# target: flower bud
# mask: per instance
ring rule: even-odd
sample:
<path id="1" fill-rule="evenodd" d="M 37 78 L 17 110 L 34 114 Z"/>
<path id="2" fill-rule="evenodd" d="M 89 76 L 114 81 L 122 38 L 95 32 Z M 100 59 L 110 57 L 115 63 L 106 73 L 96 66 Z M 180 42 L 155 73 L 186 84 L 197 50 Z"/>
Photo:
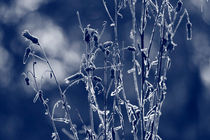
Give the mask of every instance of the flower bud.
<path id="1" fill-rule="evenodd" d="M 39 45 L 38 39 L 30 34 L 28 30 L 26 30 L 22 33 L 23 37 L 24 37 L 29 40 L 33 43 Z"/>

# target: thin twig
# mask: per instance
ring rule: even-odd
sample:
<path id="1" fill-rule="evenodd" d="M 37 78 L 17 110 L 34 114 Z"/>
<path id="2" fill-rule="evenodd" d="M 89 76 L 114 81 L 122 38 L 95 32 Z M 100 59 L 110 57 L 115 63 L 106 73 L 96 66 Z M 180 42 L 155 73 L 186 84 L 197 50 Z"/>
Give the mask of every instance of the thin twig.
<path id="1" fill-rule="evenodd" d="M 77 11 L 77 15 L 79 24 L 80 30 L 81 28 L 82 33 L 84 33 L 84 29 L 81 22 L 79 11 Z"/>
<path id="2" fill-rule="evenodd" d="M 78 138 L 77 131 L 74 127 L 71 119 L 70 114 L 68 107 L 69 106 L 67 102 L 66 97 L 63 93 L 59 83 L 56 76 L 54 71 L 51 66 L 49 62 L 46 54 L 44 50 L 41 45 L 39 45 L 41 49 L 42 53 L 43 53 L 46 60 L 46 62 L 48 65 L 51 71 L 54 78 L 60 94 L 61 99 L 62 99 L 64 104 L 64 108 L 67 114 L 67 118 L 69 121 L 70 126 L 71 130 L 73 133 L 76 140 L 80 140 Z"/>
<path id="3" fill-rule="evenodd" d="M 106 4 L 105 0 L 101 0 L 103 1 L 103 4 L 107 13 L 109 17 L 112 22 L 113 24 L 114 22 L 114 21 L 111 15 L 110 14 L 110 13 Z"/>

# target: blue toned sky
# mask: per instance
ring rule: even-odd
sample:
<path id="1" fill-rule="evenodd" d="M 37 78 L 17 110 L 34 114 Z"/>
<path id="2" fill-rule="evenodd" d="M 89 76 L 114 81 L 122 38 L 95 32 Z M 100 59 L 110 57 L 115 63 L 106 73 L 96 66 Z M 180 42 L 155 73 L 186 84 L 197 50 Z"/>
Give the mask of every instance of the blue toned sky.
<path id="1" fill-rule="evenodd" d="M 81 30 L 79 29 L 76 11 L 80 11 L 81 20 L 84 27 L 89 24 L 98 31 L 102 30 L 103 21 L 107 21 L 111 24 L 102 4 L 102 0 L 0 0 L 0 125 L 0 139 L 5 140 L 24 140 L 51 139 L 52 130 L 50 121 L 44 113 L 45 112 L 40 102 L 33 103 L 34 92 L 28 87 L 24 83 L 22 72 L 31 69 L 31 63 L 23 64 L 24 49 L 30 44 L 20 35 L 25 29 L 29 30 L 32 34 L 39 38 L 40 43 L 44 48 L 54 69 L 60 83 L 62 83 L 62 89 L 66 86 L 63 79 L 79 70 L 80 62 L 84 50 L 83 37 Z M 163 106 L 159 129 L 159 134 L 163 139 L 170 140 L 210 140 L 210 134 L 210 70 L 210 3 L 203 0 L 183 0 L 185 6 L 188 10 L 193 27 L 193 40 L 187 42 L 185 31 L 186 18 L 181 24 L 173 41 L 178 44 L 175 50 L 171 55 L 172 59 L 172 63 L 171 68 L 168 73 L 168 77 L 167 81 L 168 91 L 165 102 Z M 69 92 L 68 97 L 70 104 L 81 111 L 87 124 L 89 119 L 84 116 L 87 111 L 87 96 L 84 85 L 80 84 L 71 88 Z M 129 46 L 131 42 L 129 35 L 131 28 L 131 17 L 128 8 L 122 11 L 124 18 L 119 20 L 119 41 L 126 41 Z M 46 96 L 50 98 L 50 104 L 51 108 L 57 97 L 57 90 L 53 81 L 46 75 L 43 81 L 44 90 L 48 91 Z M 113 36 L 112 26 L 108 26 L 102 37 L 102 41 L 111 40 Z M 42 73 L 46 71 L 46 65 L 41 62 L 38 62 L 37 77 L 41 77 Z M 127 83 L 126 89 L 130 94 L 129 88 L 133 83 L 131 75 L 125 75 Z M 125 54 L 127 63 L 132 60 L 129 54 Z M 149 42 L 149 34 L 146 34 L 146 42 Z M 76 115 L 73 115 L 74 122 L 77 123 Z M 61 138 L 68 139 L 64 134 Z M 108 4 L 109 8 L 113 8 L 111 4 Z M 129 99 L 134 100 L 131 94 Z M 63 127 L 58 123 L 58 127 Z M 147 25 L 151 27 L 152 23 Z"/>

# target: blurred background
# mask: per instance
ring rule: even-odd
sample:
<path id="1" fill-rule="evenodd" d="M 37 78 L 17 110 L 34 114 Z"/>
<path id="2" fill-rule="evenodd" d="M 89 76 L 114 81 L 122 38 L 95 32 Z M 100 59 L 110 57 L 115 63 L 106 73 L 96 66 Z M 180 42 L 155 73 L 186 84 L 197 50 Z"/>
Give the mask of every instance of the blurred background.
<path id="1" fill-rule="evenodd" d="M 23 57 L 25 48 L 29 45 L 21 35 L 22 31 L 26 29 L 39 38 L 40 42 L 46 51 L 48 55 L 60 83 L 62 83 L 62 88 L 68 86 L 63 82 L 66 77 L 78 71 L 80 64 L 81 57 L 84 51 L 83 35 L 78 25 L 76 11 L 80 11 L 81 20 L 84 27 L 89 24 L 100 32 L 104 21 L 108 21 L 108 25 L 111 24 L 106 14 L 101 0 L 0 0 L 0 125 L 0 140 L 24 140 L 51 139 L 52 128 L 48 118 L 44 113 L 44 108 L 40 102 L 33 103 L 33 99 L 35 95 L 31 88 L 25 85 L 22 72 L 31 69 L 31 63 L 23 64 Z M 186 18 L 184 19 L 174 39 L 178 46 L 172 54 L 172 66 L 168 73 L 167 88 L 168 92 L 162 110 L 162 115 L 160 120 L 159 135 L 165 140 L 210 140 L 210 39 L 210 3 L 203 0 L 185 0 L 184 3 L 189 12 L 191 21 L 193 25 L 193 41 L 187 41 L 185 31 Z M 72 108 L 77 107 L 88 126 L 87 109 L 87 94 L 85 90 L 84 84 L 80 83 L 69 90 L 67 97 Z M 119 20 L 119 40 L 127 42 L 126 45 L 132 44 L 129 35 L 131 28 L 131 18 L 129 8 L 122 11 L 124 18 Z M 53 81 L 46 75 L 43 82 L 43 90 L 46 91 L 45 96 L 50 98 L 50 108 L 58 97 L 58 92 Z M 129 100 L 135 100 L 129 87 L 133 86 L 132 75 L 125 75 L 126 84 L 126 88 Z M 108 26 L 103 34 L 102 41 L 112 40 L 113 36 L 112 27 Z M 37 67 L 37 72 L 39 78 L 46 69 L 46 65 L 40 62 Z M 126 52 L 125 56 L 128 63 L 131 62 L 130 54 Z M 76 115 L 72 114 L 74 123 L 77 123 Z M 108 6 L 113 14 L 112 2 Z M 57 127 L 62 127 L 62 123 L 57 123 Z M 149 34 L 146 34 L 146 40 L 149 41 Z M 63 139 L 68 139 L 64 134 Z M 107 0 L 107 4 L 111 1 Z"/>

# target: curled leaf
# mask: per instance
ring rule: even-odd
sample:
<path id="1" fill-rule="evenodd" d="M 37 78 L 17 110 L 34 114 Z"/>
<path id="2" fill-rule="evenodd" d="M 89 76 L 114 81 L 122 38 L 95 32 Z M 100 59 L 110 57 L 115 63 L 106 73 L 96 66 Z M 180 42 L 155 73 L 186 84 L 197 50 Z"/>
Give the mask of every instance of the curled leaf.
<path id="1" fill-rule="evenodd" d="M 103 43 L 103 47 L 105 48 L 109 48 L 109 47 L 113 46 L 113 42 L 111 41 L 107 41 Z"/>

